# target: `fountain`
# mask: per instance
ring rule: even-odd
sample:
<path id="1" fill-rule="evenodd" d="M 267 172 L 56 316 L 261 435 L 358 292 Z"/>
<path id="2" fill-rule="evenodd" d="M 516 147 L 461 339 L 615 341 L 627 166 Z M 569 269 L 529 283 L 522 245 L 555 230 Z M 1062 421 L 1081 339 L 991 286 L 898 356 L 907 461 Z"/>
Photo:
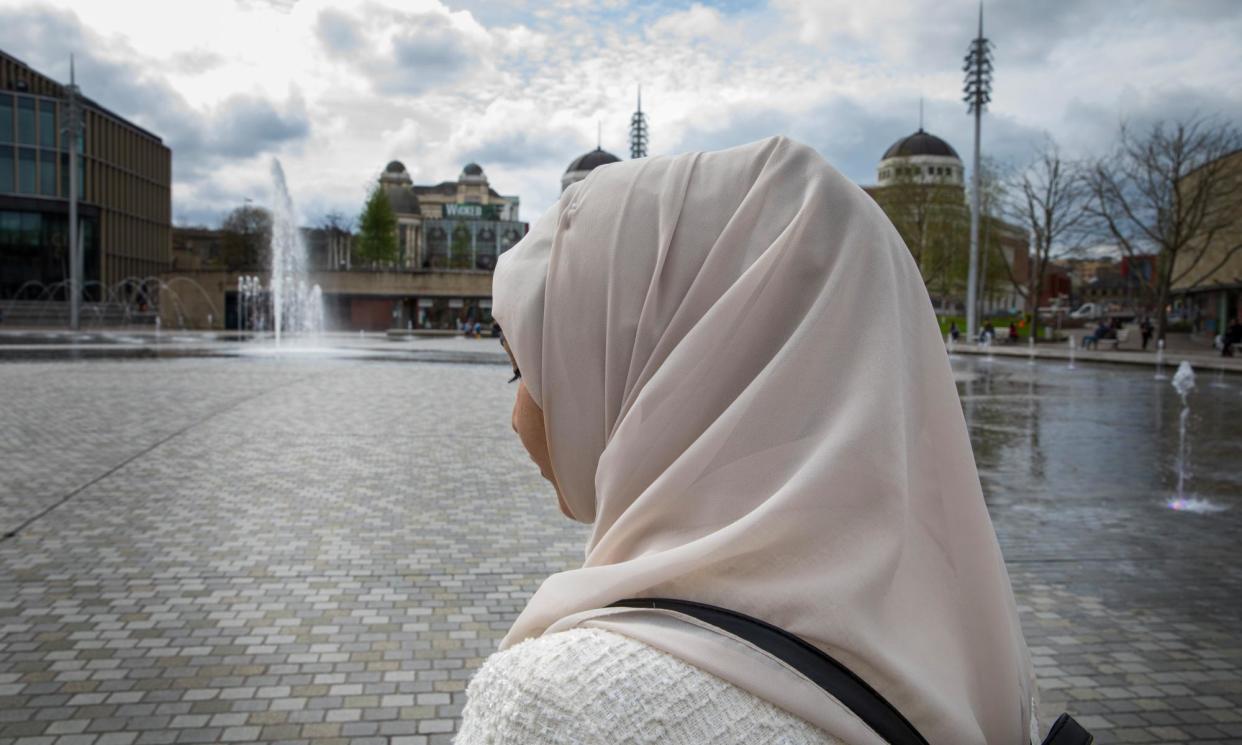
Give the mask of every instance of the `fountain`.
<path id="1" fill-rule="evenodd" d="M 1168 379 L 1164 371 L 1164 355 L 1165 341 L 1161 339 L 1157 341 L 1156 366 L 1156 372 L 1153 379 L 1160 380 Z"/>
<path id="2" fill-rule="evenodd" d="M 985 334 L 984 339 L 984 346 L 986 350 L 986 356 L 985 360 L 990 363 L 994 361 L 993 342 L 993 334 Z"/>
<path id="3" fill-rule="evenodd" d="M 1187 361 L 1182 361 L 1172 382 L 1173 386 L 1178 393 L 1182 403 L 1182 408 L 1179 418 L 1179 447 L 1177 463 L 1178 473 L 1177 491 L 1176 498 L 1180 499 L 1184 498 L 1184 489 L 1188 451 L 1187 434 L 1187 425 L 1190 411 L 1188 400 L 1188 394 L 1195 386 L 1195 378 L 1193 370 Z"/>
<path id="4" fill-rule="evenodd" d="M 272 229 L 268 286 L 264 288 L 258 276 L 242 276 L 238 278 L 238 329 L 256 331 L 272 327 L 276 346 L 280 346 L 285 335 L 317 335 L 322 332 L 324 325 L 322 293 L 319 285 L 308 285 L 307 278 L 309 268 L 306 247 L 296 224 L 296 215 L 279 160 L 273 159 L 271 169 L 273 185 L 272 212 Z"/>
<path id="5" fill-rule="evenodd" d="M 1035 338 L 1034 329 L 1032 326 L 1032 332 L 1028 339 L 1028 365 L 1036 365 Z"/>
<path id="6" fill-rule="evenodd" d="M 952 333 L 946 333 L 946 344 L 947 352 L 949 356 L 953 356 L 955 343 Z"/>
<path id="7" fill-rule="evenodd" d="M 1183 360 L 1180 364 L 1172 380 L 1172 385 L 1181 399 L 1182 406 L 1179 418 L 1179 440 L 1176 464 L 1177 470 L 1177 490 L 1175 496 L 1166 504 L 1172 510 L 1202 513 L 1222 512 L 1225 508 L 1208 500 L 1186 496 L 1185 489 L 1186 481 L 1189 474 L 1188 459 L 1190 449 L 1187 435 L 1190 411 L 1188 395 L 1195 386 L 1195 375 L 1190 364 Z"/>
<path id="8" fill-rule="evenodd" d="M 260 277 L 243 275 L 238 277 L 238 298 L 237 315 L 239 332 L 262 330 L 266 328 L 266 318 L 263 311 L 266 304 Z"/>
<path id="9" fill-rule="evenodd" d="M 1225 369 L 1223 365 L 1217 364 L 1216 372 L 1211 387 L 1218 388 L 1226 388 L 1230 386 L 1225 382 L 1224 375 L 1224 371 Z"/>
<path id="10" fill-rule="evenodd" d="M 1068 369 L 1072 370 L 1075 369 L 1076 348 L 1075 341 L 1073 336 L 1068 336 L 1067 339 L 1069 350 L 1069 362 Z"/>
<path id="11" fill-rule="evenodd" d="M 308 267 L 306 247 L 297 226 L 292 201 L 289 195 L 283 170 L 278 160 L 274 158 L 272 162 L 273 198 L 271 252 L 269 287 L 276 345 L 280 345 L 283 331 L 318 334 L 323 328 L 322 298 L 319 285 L 308 287 L 306 281 Z"/>

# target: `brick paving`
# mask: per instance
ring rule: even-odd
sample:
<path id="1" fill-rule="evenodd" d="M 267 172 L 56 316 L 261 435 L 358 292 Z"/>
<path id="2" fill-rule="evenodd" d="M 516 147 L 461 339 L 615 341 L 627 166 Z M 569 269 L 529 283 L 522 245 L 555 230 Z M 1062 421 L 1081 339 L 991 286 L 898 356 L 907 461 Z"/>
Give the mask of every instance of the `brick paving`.
<path id="1" fill-rule="evenodd" d="M 508 369 L 501 365 L 317 359 L 191 359 L 0 363 L 0 534 L 17 531 L 0 542 L 0 745 L 147 745 L 203 742 L 362 743 L 447 743 L 456 727 L 466 682 L 545 575 L 580 562 L 585 529 L 559 517 L 554 498 L 510 431 Z M 1107 390 L 1146 391 L 1146 377 L 1116 372 L 1036 382 L 1022 366 L 967 364 L 962 389 L 978 459 L 1041 679 L 1046 714 L 1068 707 L 1095 729 L 1099 742 L 1242 742 L 1242 572 L 1235 566 L 1242 507 L 1213 515 L 1171 514 L 1158 501 L 1150 468 L 1102 481 L 1092 464 L 1114 453 L 1088 447 L 1091 440 L 1118 432 L 1116 450 L 1130 461 L 1166 470 L 1168 441 L 1144 433 L 1174 421 L 1176 402 L 1156 389 L 1089 427 L 1079 404 Z M 1237 386 L 1204 410 L 1196 452 L 1202 463 L 1239 462 Z M 1219 501 L 1242 491 L 1229 468 L 1202 467 L 1198 482 Z"/>

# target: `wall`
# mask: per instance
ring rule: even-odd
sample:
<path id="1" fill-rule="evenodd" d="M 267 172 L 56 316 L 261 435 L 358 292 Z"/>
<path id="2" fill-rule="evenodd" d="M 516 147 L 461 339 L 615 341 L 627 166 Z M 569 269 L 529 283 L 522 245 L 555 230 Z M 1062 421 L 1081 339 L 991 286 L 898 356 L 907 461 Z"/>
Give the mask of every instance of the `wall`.
<path id="1" fill-rule="evenodd" d="M 382 300 L 384 304 L 384 329 L 390 324 L 393 302 L 406 298 L 431 297 L 491 298 L 491 272 L 475 271 L 410 273 L 398 272 L 337 271 L 312 273 L 307 280 L 311 284 L 319 284 L 323 294 L 333 299 L 329 307 L 351 308 L 355 299 Z M 160 317 L 164 328 L 225 329 L 226 295 L 236 291 L 239 273 L 215 271 L 178 271 L 160 275 Z M 352 327 L 353 311 L 349 310 L 348 316 L 329 320 L 330 327 L 344 324 L 348 327 L 372 329 L 375 320 L 368 321 L 366 326 Z M 259 275 L 264 285 L 268 282 L 265 275 Z M 360 317 L 371 318 L 369 309 Z"/>

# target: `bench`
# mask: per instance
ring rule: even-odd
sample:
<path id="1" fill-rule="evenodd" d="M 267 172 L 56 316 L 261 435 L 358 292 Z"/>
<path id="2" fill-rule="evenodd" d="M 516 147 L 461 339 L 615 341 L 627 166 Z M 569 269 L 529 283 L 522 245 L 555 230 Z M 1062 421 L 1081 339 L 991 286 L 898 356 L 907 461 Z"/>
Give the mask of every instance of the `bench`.
<path id="1" fill-rule="evenodd" d="M 1126 341 L 1129 336 L 1129 329 L 1118 329 L 1102 339 L 1096 339 L 1093 334 L 1085 335 L 1082 339 L 1082 347 L 1085 349 L 1098 348 L 1100 341 L 1111 343 L 1113 350 L 1119 349 L 1120 344 Z"/>

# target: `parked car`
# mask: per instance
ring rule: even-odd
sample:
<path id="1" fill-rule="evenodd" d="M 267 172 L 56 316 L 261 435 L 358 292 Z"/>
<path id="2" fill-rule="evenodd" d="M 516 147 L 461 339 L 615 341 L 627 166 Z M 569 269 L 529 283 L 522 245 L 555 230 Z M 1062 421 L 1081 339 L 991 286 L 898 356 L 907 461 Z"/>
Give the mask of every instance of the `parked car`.
<path id="1" fill-rule="evenodd" d="M 1102 317 L 1105 311 L 1104 307 L 1100 304 L 1092 303 L 1085 303 L 1075 310 L 1071 312 L 1069 317 L 1075 319 L 1092 319 Z"/>

